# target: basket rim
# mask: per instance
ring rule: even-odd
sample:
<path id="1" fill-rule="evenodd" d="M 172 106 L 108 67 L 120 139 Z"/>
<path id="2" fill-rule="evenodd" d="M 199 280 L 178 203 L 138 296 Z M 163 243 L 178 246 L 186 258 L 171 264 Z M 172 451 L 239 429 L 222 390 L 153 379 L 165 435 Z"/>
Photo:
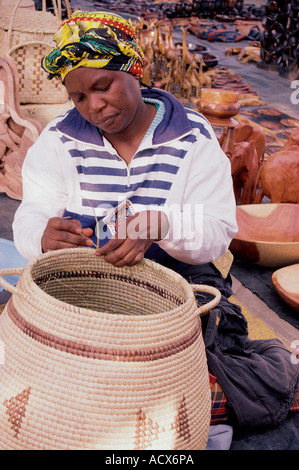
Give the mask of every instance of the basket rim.
<path id="1" fill-rule="evenodd" d="M 51 34 L 53 36 L 61 24 L 62 21 L 49 12 L 45 11 L 38 11 L 34 9 L 28 9 L 18 8 L 14 11 L 10 6 L 0 4 L 0 28 L 9 33 L 10 35 L 10 30 L 25 33 L 36 34 L 40 33 Z"/>
<path id="2" fill-rule="evenodd" d="M 111 313 L 92 309 L 75 305 L 58 299 L 47 293 L 42 289 L 38 285 L 32 277 L 32 269 L 39 263 L 54 256 L 65 255 L 75 255 L 79 253 L 86 254 L 95 254 L 95 248 L 82 247 L 84 248 L 68 248 L 50 251 L 31 259 L 23 270 L 22 275 L 17 284 L 17 288 L 22 282 L 22 276 L 27 278 L 34 295 L 26 295 L 26 301 L 30 302 L 29 297 L 34 303 L 37 296 L 42 293 L 44 301 L 53 306 L 59 307 L 65 310 L 66 306 L 75 313 L 80 315 L 91 316 L 97 315 L 100 318 L 107 319 L 111 319 Z M 162 319 L 176 313 L 181 310 L 182 305 L 186 306 L 190 302 L 190 312 L 195 301 L 194 292 L 191 285 L 179 274 L 172 270 L 149 259 L 143 259 L 140 263 L 132 268 L 126 266 L 122 268 L 129 272 L 142 267 L 154 269 L 157 272 L 162 272 L 172 278 L 175 282 L 180 284 L 186 294 L 186 301 L 181 305 L 169 310 L 149 315 L 131 315 L 120 313 L 114 314 L 120 319 L 125 319 L 128 323 L 130 320 L 135 322 L 153 319 Z M 193 318 L 191 314 L 190 320 Z M 111 266 L 108 262 L 107 265 Z"/>

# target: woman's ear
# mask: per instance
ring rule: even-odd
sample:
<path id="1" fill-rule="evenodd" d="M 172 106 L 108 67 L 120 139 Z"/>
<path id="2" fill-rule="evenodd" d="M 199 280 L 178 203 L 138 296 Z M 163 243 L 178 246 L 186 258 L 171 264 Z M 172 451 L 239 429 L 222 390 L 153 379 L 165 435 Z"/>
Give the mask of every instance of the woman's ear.
<path id="1" fill-rule="evenodd" d="M 154 83 L 152 80 L 150 85 L 143 83 L 141 79 L 139 78 L 138 78 L 140 85 L 141 86 L 145 87 L 149 89 L 153 88 L 154 84 Z"/>

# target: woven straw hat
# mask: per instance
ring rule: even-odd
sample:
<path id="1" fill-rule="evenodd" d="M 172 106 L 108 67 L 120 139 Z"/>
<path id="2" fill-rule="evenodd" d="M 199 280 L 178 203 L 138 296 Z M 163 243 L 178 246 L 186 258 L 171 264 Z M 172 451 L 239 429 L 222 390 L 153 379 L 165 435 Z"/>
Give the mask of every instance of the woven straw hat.
<path id="1" fill-rule="evenodd" d="M 49 252 L 29 262 L 26 268 L 1 270 L 0 275 L 22 274 L 15 288 L 1 277 L 0 284 L 13 293 L 0 318 L 0 449 L 7 449 L 195 449 L 205 449 L 209 431 L 211 406 L 207 364 L 201 328 L 200 314 L 219 303 L 220 293 L 212 287 L 190 285 L 179 275 L 147 259 L 134 267 L 115 268 L 96 255 L 93 249 L 77 248 Z M 216 297 L 208 304 L 198 307 L 194 295 L 195 290 L 213 293 Z"/>

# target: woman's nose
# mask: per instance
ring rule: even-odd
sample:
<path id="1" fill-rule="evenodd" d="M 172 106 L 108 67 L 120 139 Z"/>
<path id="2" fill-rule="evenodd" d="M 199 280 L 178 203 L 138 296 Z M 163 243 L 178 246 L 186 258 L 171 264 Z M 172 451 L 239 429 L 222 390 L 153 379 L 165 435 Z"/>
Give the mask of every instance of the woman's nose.
<path id="1" fill-rule="evenodd" d="M 89 112 L 93 113 L 97 113 L 98 112 L 103 108 L 105 107 L 105 103 L 103 99 L 96 93 L 91 93 L 89 96 L 88 100 Z"/>

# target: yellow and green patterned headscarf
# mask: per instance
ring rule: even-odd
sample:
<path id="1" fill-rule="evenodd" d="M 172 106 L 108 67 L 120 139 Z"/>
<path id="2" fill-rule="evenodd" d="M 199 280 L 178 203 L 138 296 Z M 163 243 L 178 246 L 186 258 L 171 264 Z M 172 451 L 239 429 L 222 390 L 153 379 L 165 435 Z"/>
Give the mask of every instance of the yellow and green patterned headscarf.
<path id="1" fill-rule="evenodd" d="M 111 70 L 124 71 L 141 78 L 143 73 L 144 57 L 143 51 L 137 43 L 134 29 L 130 23 L 120 16 L 116 14 L 108 12 L 86 12 L 76 11 L 68 20 L 64 21 L 58 30 L 55 34 L 53 39 L 55 46 L 49 54 L 42 59 L 42 68 L 49 73 L 49 78 L 58 77 L 62 82 L 69 71 L 79 67 L 102 68 Z"/>

